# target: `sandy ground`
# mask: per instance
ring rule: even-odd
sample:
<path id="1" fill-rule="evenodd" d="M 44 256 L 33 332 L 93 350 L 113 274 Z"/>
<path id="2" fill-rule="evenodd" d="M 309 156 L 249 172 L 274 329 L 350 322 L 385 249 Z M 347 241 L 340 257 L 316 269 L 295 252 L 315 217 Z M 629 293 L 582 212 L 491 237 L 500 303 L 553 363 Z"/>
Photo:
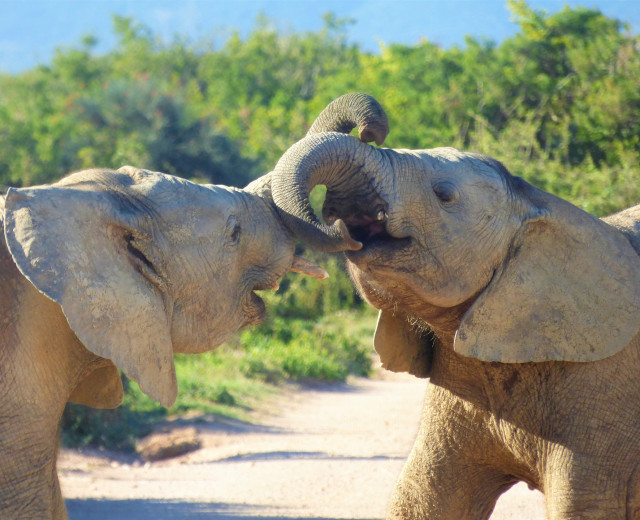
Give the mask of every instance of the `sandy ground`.
<path id="1" fill-rule="evenodd" d="M 410 377 L 392 375 L 383 379 L 355 379 L 346 384 L 314 387 L 290 394 L 279 400 L 277 409 L 256 416 L 253 424 L 215 419 L 196 423 L 176 422 L 175 428 L 195 425 L 203 444 L 200 450 L 163 462 L 145 463 L 131 457 L 111 458 L 95 452 L 83 453 L 63 449 L 59 462 L 60 480 L 71 520 L 256 519 L 274 520 L 318 518 L 327 520 L 348 519 L 383 519 L 391 490 L 412 445 L 417 429 L 426 382 Z M 501 497 L 490 520 L 541 520 L 545 518 L 543 496 L 520 483 Z"/>

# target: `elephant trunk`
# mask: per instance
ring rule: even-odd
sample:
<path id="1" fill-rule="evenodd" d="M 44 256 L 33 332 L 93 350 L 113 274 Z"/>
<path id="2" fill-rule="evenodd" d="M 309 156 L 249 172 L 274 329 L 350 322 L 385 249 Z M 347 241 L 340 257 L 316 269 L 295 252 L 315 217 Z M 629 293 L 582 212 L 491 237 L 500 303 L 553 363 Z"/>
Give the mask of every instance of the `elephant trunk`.
<path id="1" fill-rule="evenodd" d="M 308 131 L 307 136 L 319 133 L 330 132 L 336 132 L 348 134 L 357 126 L 359 139 L 363 142 L 375 141 L 378 146 L 382 145 L 389 131 L 389 125 L 387 116 L 384 110 L 377 100 L 371 96 L 361 93 L 350 93 L 339 97 L 330 103 L 318 116 Z M 272 200 L 271 193 L 272 174 L 268 173 L 247 185 L 245 190 L 256 194 L 268 200 Z"/>
<path id="2" fill-rule="evenodd" d="M 380 104 L 371 96 L 361 93 L 350 93 L 342 96 L 330 103 L 320 114 L 309 129 L 307 136 L 318 133 L 327 132 L 336 132 L 348 134 L 356 127 L 358 127 L 358 136 L 361 141 L 366 143 L 374 141 L 378 146 L 382 145 L 389 131 L 389 125 L 386 113 Z"/>
<path id="3" fill-rule="evenodd" d="M 326 251 L 359 250 L 363 245 L 351 237 L 344 222 L 338 218 L 331 226 L 321 223 L 314 213 L 310 203 L 309 194 L 316 185 L 325 184 L 328 191 L 369 194 L 376 191 L 376 187 L 368 180 L 376 178 L 374 173 L 389 170 L 388 158 L 385 153 L 350 136 L 338 133 L 322 133 L 308 136 L 291 147 L 281 158 L 272 174 L 271 185 L 273 200 L 286 226 L 297 236 L 303 239 L 315 248 Z"/>

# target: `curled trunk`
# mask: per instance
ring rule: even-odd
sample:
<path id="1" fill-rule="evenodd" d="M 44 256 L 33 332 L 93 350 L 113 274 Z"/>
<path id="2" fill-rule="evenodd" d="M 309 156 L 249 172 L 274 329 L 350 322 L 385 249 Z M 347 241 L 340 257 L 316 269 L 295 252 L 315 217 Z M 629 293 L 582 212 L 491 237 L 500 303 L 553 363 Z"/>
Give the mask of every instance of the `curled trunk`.
<path id="1" fill-rule="evenodd" d="M 317 133 L 328 132 L 336 132 L 348 134 L 356 127 L 358 127 L 358 137 L 361 141 L 366 143 L 374 141 L 378 146 L 382 145 L 389 131 L 389 126 L 387 116 L 381 105 L 371 96 L 361 93 L 350 93 L 342 96 L 333 101 L 321 112 L 308 131 L 307 136 Z"/>
<path id="2" fill-rule="evenodd" d="M 354 128 L 358 127 L 358 136 L 361 141 L 366 143 L 375 141 L 378 146 L 382 145 L 389 131 L 389 125 L 387 115 L 382 107 L 374 97 L 362 93 L 350 93 L 339 97 L 330 103 L 318 116 L 307 133 L 307 137 L 314 134 L 328 132 L 337 132 L 345 134 L 349 134 Z M 271 201 L 272 171 L 248 184 L 244 189 Z"/>
<path id="3" fill-rule="evenodd" d="M 327 185 L 327 190 L 343 191 L 351 194 L 361 192 L 363 197 L 367 197 L 376 192 L 376 187 L 369 179 L 376 179 L 376 172 L 389 170 L 388 158 L 385 153 L 350 136 L 338 133 L 321 133 L 308 136 L 291 147 L 281 158 L 272 174 L 271 185 L 273 200 L 286 226 L 297 236 L 303 238 L 315 248 L 326 251 L 358 250 L 362 247 L 361 243 L 351 238 L 344 223 L 338 219 L 331 226 L 321 223 L 312 209 L 309 198 L 310 191 L 317 185 L 322 184 Z"/>
<path id="4" fill-rule="evenodd" d="M 276 166 L 277 173 L 271 172 L 253 181 L 244 189 L 275 203 L 285 224 L 294 235 L 303 239 L 319 249 L 328 251 L 355 250 L 360 248 L 361 244 L 350 237 L 345 225 L 339 219 L 329 227 L 321 223 L 314 214 L 309 203 L 309 193 L 316 184 L 325 184 L 329 190 L 338 186 L 356 172 L 355 166 L 368 157 L 369 162 L 377 160 L 374 148 L 364 144 L 374 140 L 378 146 L 383 143 L 389 131 L 388 119 L 382 106 L 371 96 L 361 93 L 349 93 L 338 98 L 329 104 L 315 120 L 304 139 L 290 149 Z M 360 142 L 346 135 L 338 136 L 342 134 L 348 134 L 357 126 Z M 326 164 L 316 171 L 313 167 L 315 160 Z M 278 185 L 276 197 L 273 192 L 274 181 Z M 296 162 L 296 154 L 300 156 L 301 162 Z M 327 161 L 332 154 L 333 162 Z"/>
<path id="5" fill-rule="evenodd" d="M 307 133 L 307 137 L 327 132 L 338 132 L 347 134 L 357 127 L 359 139 L 363 142 L 375 141 L 379 146 L 383 143 L 389 131 L 387 116 L 380 104 L 373 97 L 360 93 L 350 93 L 337 98 L 322 111 Z M 358 249 L 361 245 L 356 241 L 352 240 L 344 224 L 337 222 L 332 229 L 319 223 L 312 211 L 310 218 L 312 223 L 314 218 L 317 225 L 310 224 L 316 231 L 309 235 L 306 231 L 304 223 L 286 215 L 286 211 L 279 208 L 278 212 L 282 215 L 284 223 L 293 234 L 306 240 L 312 240 L 317 237 L 313 243 L 316 247 L 328 250 Z M 244 190 L 257 195 L 269 203 L 273 204 L 272 187 L 275 172 L 270 172 L 249 184 Z M 295 257 L 290 270 L 318 278 L 324 278 L 329 275 L 323 269 L 300 257 Z M 286 183 L 293 180 L 286 175 L 279 180 L 281 187 L 278 200 L 288 199 Z M 309 191 L 304 196 L 308 201 Z M 321 175 L 317 183 L 322 182 Z M 332 234 L 340 238 L 331 238 Z M 326 229 L 331 230 L 327 236 Z"/>

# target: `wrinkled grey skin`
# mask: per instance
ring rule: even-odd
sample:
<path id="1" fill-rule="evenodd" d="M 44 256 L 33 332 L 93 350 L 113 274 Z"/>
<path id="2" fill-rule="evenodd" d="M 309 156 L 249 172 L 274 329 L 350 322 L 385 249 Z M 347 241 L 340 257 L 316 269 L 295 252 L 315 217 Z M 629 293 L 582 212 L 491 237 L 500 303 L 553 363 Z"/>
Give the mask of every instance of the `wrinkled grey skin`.
<path id="1" fill-rule="evenodd" d="M 329 193 L 322 213 L 328 222 L 341 219 L 360 248 L 348 246 L 344 238 L 332 238 L 331 249 L 345 248 L 353 281 L 368 302 L 381 310 L 374 343 L 386 368 L 430 378 L 421 428 L 392 498 L 388 519 L 487 519 L 499 495 L 516 482 L 523 481 L 545 493 L 549 519 L 640 519 L 640 334 L 640 205 L 601 221 L 513 176 L 495 159 L 447 148 L 415 151 L 377 149 L 336 134 L 308 136 L 283 156 L 273 175 L 284 178 L 282 191 L 274 190 L 274 202 L 307 232 L 309 242 L 326 248 L 325 226 L 317 221 L 306 203 L 307 187 L 326 182 Z"/>
<path id="2" fill-rule="evenodd" d="M 73 174 L 52 185 L 10 190 L 0 201 L 0 217 L 5 235 L 0 244 L 0 452 L 0 519 L 64 519 L 66 514 L 56 474 L 57 429 L 66 401 L 106 408 L 119 406 L 123 393 L 118 369 L 139 383 L 142 390 L 166 407 L 175 401 L 177 389 L 173 352 L 199 353 L 215 348 L 240 328 L 261 322 L 265 313 L 264 304 L 253 290 L 275 288 L 278 279 L 291 269 L 317 276 L 318 269 L 294 258 L 294 236 L 282 222 L 271 199 L 269 174 L 243 190 L 221 186 L 199 185 L 180 178 L 127 166 L 118 170 L 94 169 Z M 370 115 L 375 99 L 352 93 L 332 103 L 320 129 L 382 128 Z M 383 135 L 375 131 L 373 138 L 385 140 Z"/>

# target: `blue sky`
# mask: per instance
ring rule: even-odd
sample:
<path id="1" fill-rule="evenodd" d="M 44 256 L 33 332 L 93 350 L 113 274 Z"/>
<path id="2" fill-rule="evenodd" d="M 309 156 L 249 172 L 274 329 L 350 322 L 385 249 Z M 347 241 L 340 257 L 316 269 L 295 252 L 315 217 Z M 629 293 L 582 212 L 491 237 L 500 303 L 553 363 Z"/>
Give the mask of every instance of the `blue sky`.
<path id="1" fill-rule="evenodd" d="M 518 31 L 503 0 L 223 0 L 0 0 L 0 72 L 18 72 L 49 61 L 56 47 L 78 44 L 82 36 L 91 33 L 99 39 L 98 53 L 108 51 L 114 43 L 111 20 L 113 14 L 129 16 L 151 28 L 155 35 L 170 41 L 176 34 L 194 41 L 208 39 L 220 42 L 236 28 L 244 35 L 251 31 L 257 17 L 261 12 L 271 18 L 281 30 L 319 30 L 323 26 L 322 15 L 330 11 L 341 17 L 350 17 L 357 21 L 348 30 L 350 40 L 360 43 L 367 50 L 378 51 L 380 42 L 414 44 L 423 39 L 446 47 L 463 44 L 465 34 L 498 42 Z M 597 8 L 608 16 L 627 22 L 634 33 L 640 32 L 640 0 L 529 0 L 528 4 L 537 9 L 544 9 L 551 13 L 561 10 L 565 5 Z"/>

